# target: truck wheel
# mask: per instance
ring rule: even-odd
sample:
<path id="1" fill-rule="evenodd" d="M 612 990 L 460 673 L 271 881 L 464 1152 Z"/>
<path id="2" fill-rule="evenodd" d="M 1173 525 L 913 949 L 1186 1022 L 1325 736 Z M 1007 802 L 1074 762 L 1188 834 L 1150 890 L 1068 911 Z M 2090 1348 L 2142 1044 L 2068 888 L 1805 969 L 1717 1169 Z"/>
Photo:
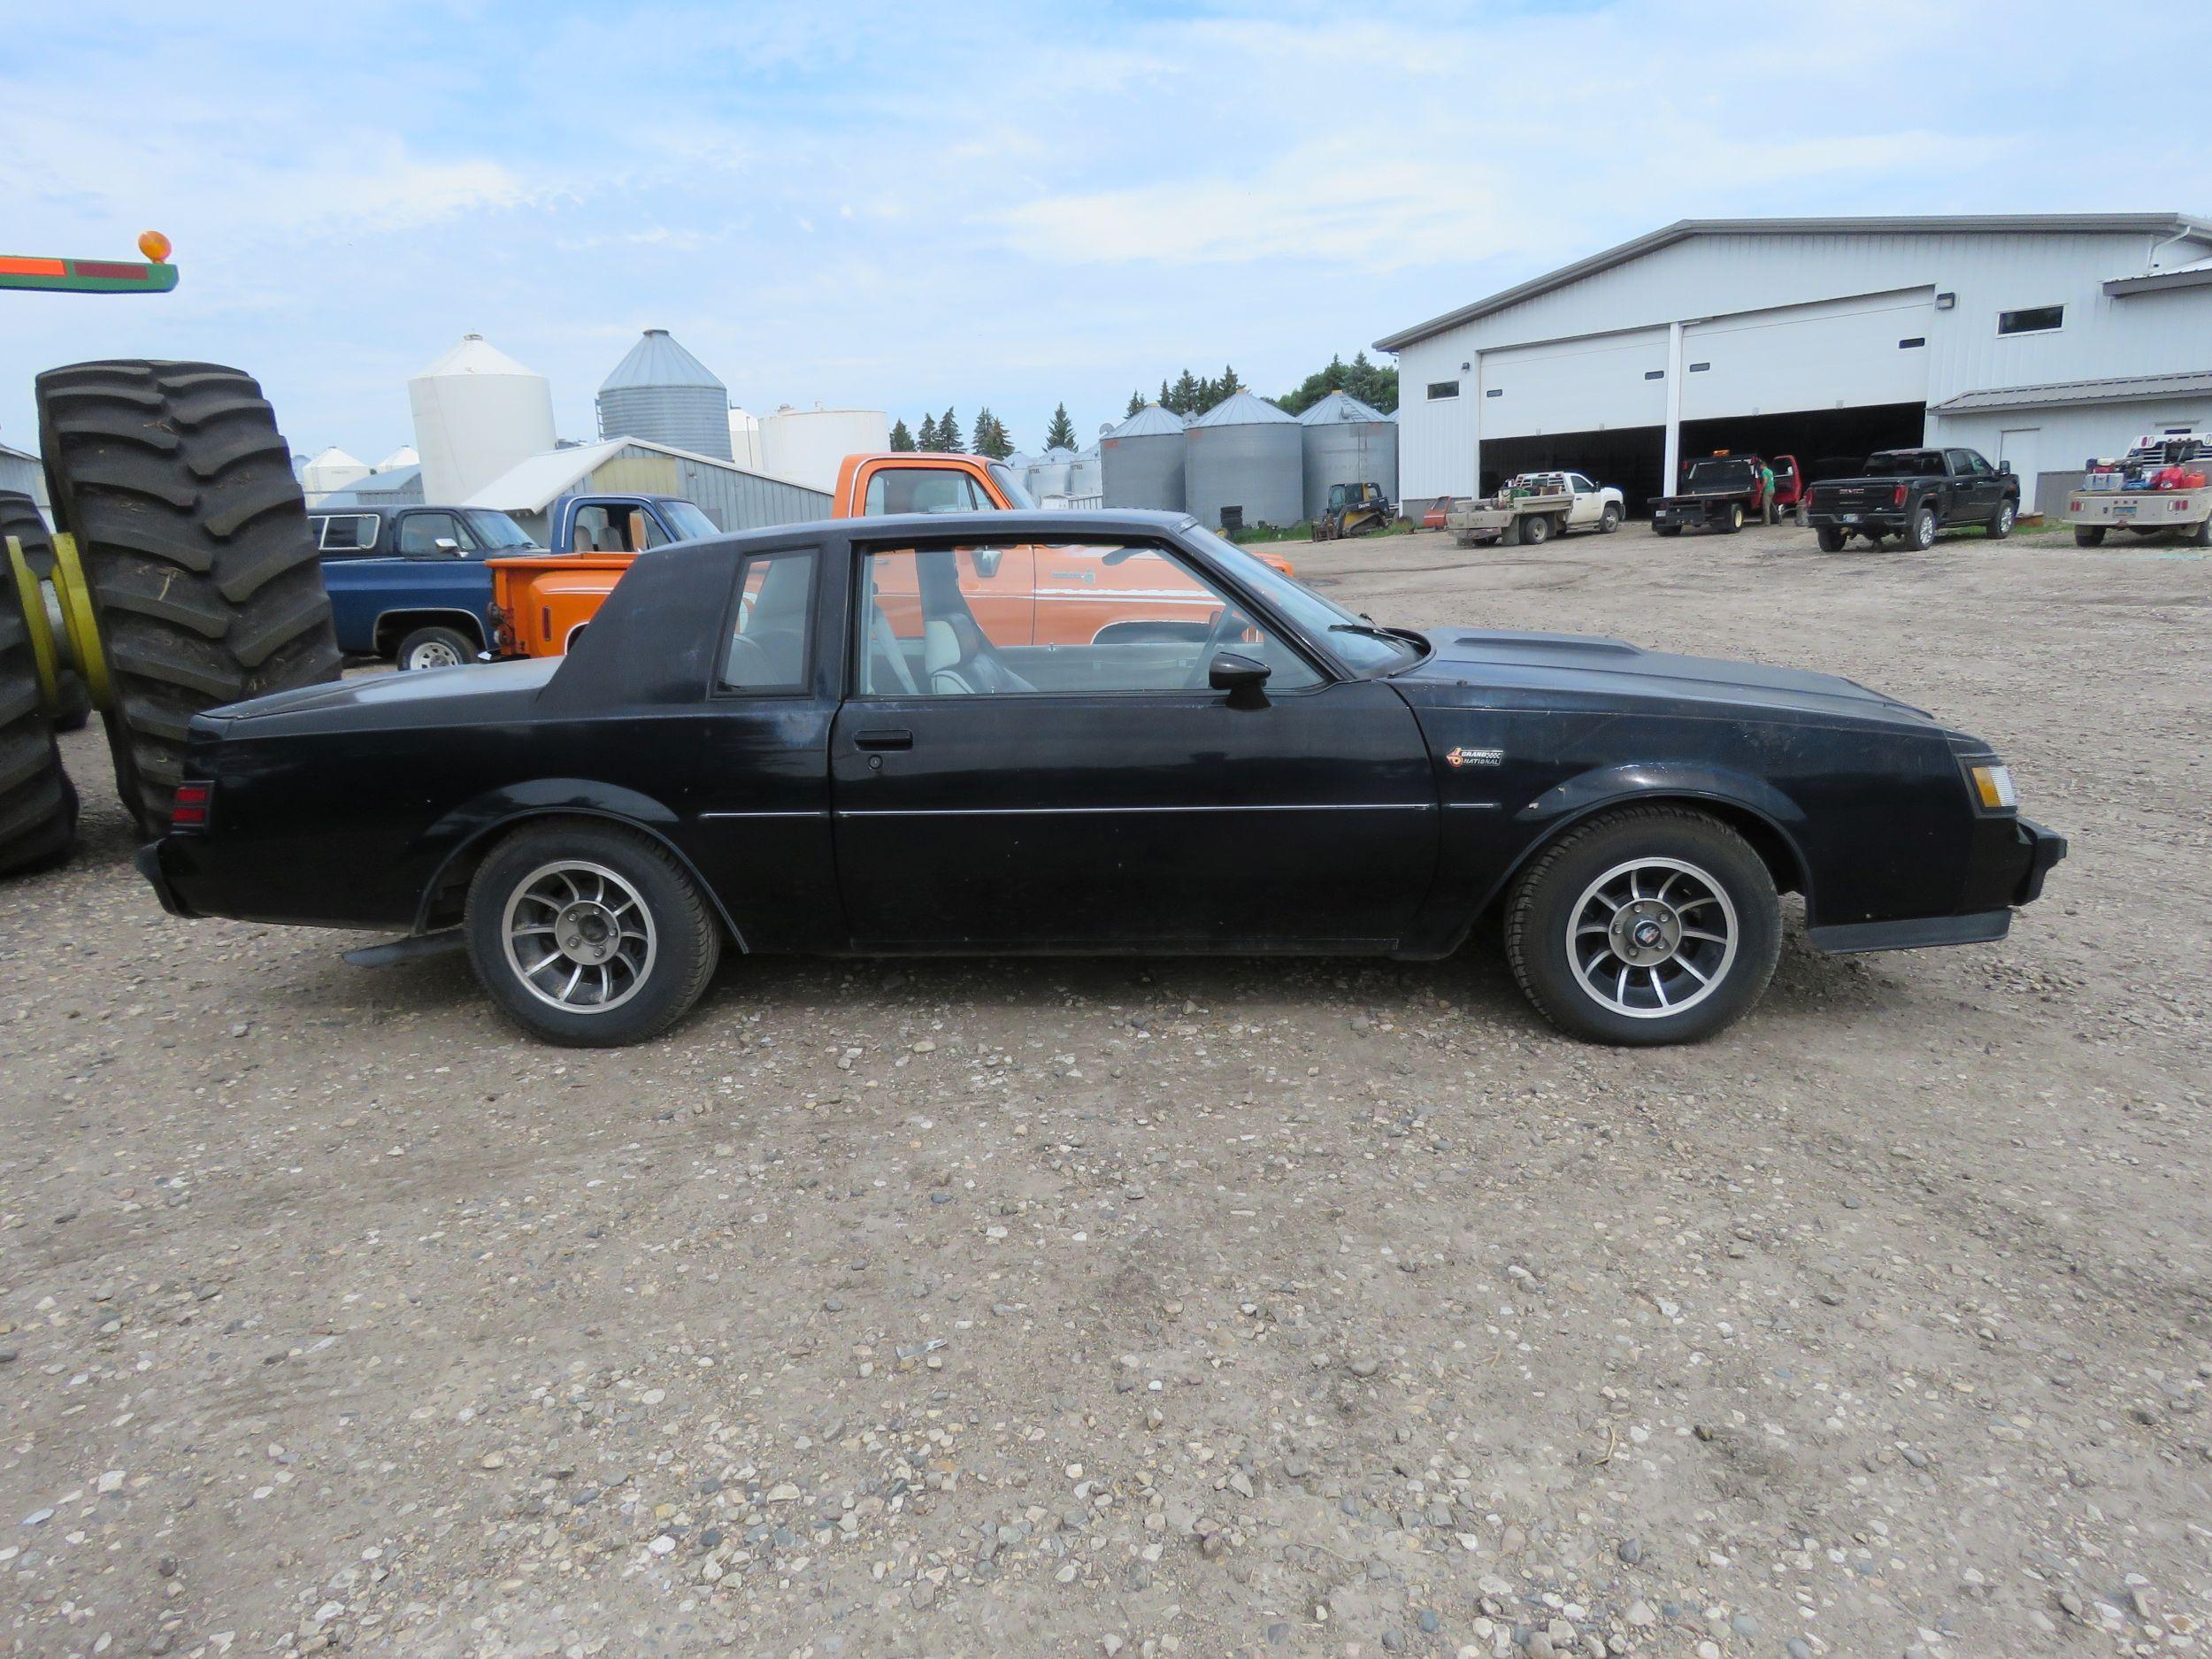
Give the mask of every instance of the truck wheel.
<path id="1" fill-rule="evenodd" d="M 39 868 L 65 859 L 73 841 L 78 810 L 77 795 L 65 773 L 44 702 L 30 635 L 21 611 L 13 572 L 0 561 L 0 872 Z"/>
<path id="2" fill-rule="evenodd" d="M 1620 508 L 1609 503 L 1602 511 L 1597 528 L 1601 534 L 1610 534 L 1618 530 L 1622 518 Z"/>
<path id="3" fill-rule="evenodd" d="M 1746 521 L 1746 516 L 1744 509 L 1740 503 L 1732 503 L 1731 509 L 1727 529 L 1730 534 L 1741 532 Z"/>
<path id="4" fill-rule="evenodd" d="M 1526 545 L 1540 545 L 1549 540 L 1553 531 L 1552 519 L 1548 514 L 1531 514 L 1520 522 L 1520 541 Z"/>
<path id="5" fill-rule="evenodd" d="M 604 823 L 557 819 L 524 827 L 500 844 L 478 870 L 468 890 L 464 925 L 471 962 L 488 995 L 516 1025 L 545 1041 L 565 1046 L 611 1048 L 645 1041 L 673 1024 L 696 1002 L 712 975 L 722 946 L 718 923 L 692 879 L 665 848 L 637 832 Z"/>
<path id="6" fill-rule="evenodd" d="M 1933 546 L 1936 538 L 1937 517 L 1932 506 L 1923 504 L 1916 510 L 1903 536 L 1904 544 L 1913 551 L 1926 551 Z"/>
<path id="7" fill-rule="evenodd" d="M 1997 511 L 1989 523 L 1986 533 L 1991 540 L 2003 540 L 2010 535 L 2016 521 L 2016 503 L 2008 499 L 2001 502 Z"/>
<path id="8" fill-rule="evenodd" d="M 1655 535 L 1671 538 L 1680 534 L 1682 526 L 1676 524 L 1655 524 L 1652 530 Z"/>
<path id="9" fill-rule="evenodd" d="M 1781 920 L 1774 881 L 1759 855 L 1733 830 L 1701 812 L 1676 806 L 1649 806 L 1609 813 L 1570 830 L 1538 857 L 1515 885 L 1507 905 L 1506 951 L 1517 982 L 1540 1013 L 1567 1033 L 1587 1041 L 1640 1046 L 1699 1041 L 1717 1033 L 1753 1006 L 1770 979 L 1780 950 Z"/>
<path id="10" fill-rule="evenodd" d="M 2074 542 L 2078 548 L 2095 548 L 2102 545 L 2106 538 L 2106 526 L 2078 525 L 2074 527 Z"/>
<path id="11" fill-rule="evenodd" d="M 1471 534 L 1463 533 L 1455 535 L 1455 539 L 1458 546 L 1463 549 L 1478 546 L 1478 539 Z"/>
<path id="12" fill-rule="evenodd" d="M 328 603 L 287 446 L 257 382 L 238 370 L 193 362 L 106 361 L 53 369 L 36 378 L 42 445 L 57 515 L 75 537 L 110 681 L 109 706 L 104 711 L 120 795 L 143 834 L 165 830 L 192 715 L 211 707 L 336 678 L 340 664 Z"/>
<path id="13" fill-rule="evenodd" d="M 1817 526 L 1816 533 L 1818 548 L 1823 552 L 1834 553 L 1842 551 L 1847 544 L 1847 535 L 1839 526 Z"/>
<path id="14" fill-rule="evenodd" d="M 0 492 L 0 539 L 14 537 L 22 548 L 26 564 L 39 580 L 41 600 L 48 618 L 48 633 L 57 653 L 54 705 L 50 712 L 54 730 L 72 733 L 83 728 L 90 719 L 91 700 L 88 686 L 75 666 L 58 594 L 52 583 L 55 559 L 50 534 L 32 497 L 20 492 Z"/>
<path id="15" fill-rule="evenodd" d="M 412 631 L 400 643 L 395 657 L 398 668 L 403 672 L 457 666 L 475 661 L 480 648 L 457 629 L 433 625 Z"/>
<path id="16" fill-rule="evenodd" d="M 2200 521 L 2184 539 L 2186 544 L 2196 547 L 2212 546 L 2212 515 Z"/>

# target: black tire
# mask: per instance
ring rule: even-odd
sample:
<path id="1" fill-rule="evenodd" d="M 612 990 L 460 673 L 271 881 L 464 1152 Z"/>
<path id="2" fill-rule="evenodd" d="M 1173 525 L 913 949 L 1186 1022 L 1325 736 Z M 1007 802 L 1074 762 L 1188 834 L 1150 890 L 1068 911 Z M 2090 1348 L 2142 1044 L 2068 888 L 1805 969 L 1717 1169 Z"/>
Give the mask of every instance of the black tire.
<path id="1" fill-rule="evenodd" d="M 1615 810 L 1571 828 L 1537 856 L 1513 886 L 1507 905 L 1505 950 L 1517 979 L 1537 1010 L 1564 1032 L 1586 1041 L 1634 1046 L 1695 1041 L 1712 1036 L 1745 1013 L 1764 991 L 1778 960 L 1781 936 L 1780 910 L 1772 877 L 1756 851 L 1730 826 L 1686 806 L 1649 806 Z M 1654 967 L 1634 968 L 1605 949 L 1579 962 L 1571 954 L 1570 929 L 1612 909 L 1596 892 L 1627 892 L 1604 884 L 1607 874 L 1638 862 L 1686 869 L 1644 900 L 1656 904 L 1652 925 L 1663 927 L 1674 913 L 1661 900 L 1689 891 L 1720 895 L 1682 903 L 1681 917 L 1701 918 L 1733 917 L 1727 947 L 1694 939 Z M 1616 968 L 1623 970 L 1626 1004 L 1651 1010 L 1630 1013 L 1604 999 L 1588 975 L 1610 978 Z M 1660 1012 L 1665 979 L 1674 979 L 1678 1012 Z M 1701 988 L 1695 975 L 1701 964 L 1711 987 Z"/>
<path id="2" fill-rule="evenodd" d="M 64 770 L 43 698 L 30 636 L 20 609 L 12 568 L 0 561 L 0 873 L 48 867 L 65 859 L 73 847 L 78 812 L 77 796 Z"/>
<path id="3" fill-rule="evenodd" d="M 2184 537 L 2185 543 L 2195 547 L 2212 547 L 2212 515 L 2201 520 Z"/>
<path id="4" fill-rule="evenodd" d="M 1678 536 L 1681 534 L 1682 526 L 1676 524 L 1655 525 L 1653 528 L 1655 535 L 1671 538 Z"/>
<path id="5" fill-rule="evenodd" d="M 1913 551 L 1924 552 L 1933 547 L 1936 539 L 1937 516 L 1933 505 L 1924 503 L 1916 508 L 1907 528 L 1901 535 L 1901 546 Z"/>
<path id="6" fill-rule="evenodd" d="M 2107 526 L 2078 525 L 2074 527 L 2074 543 L 2078 548 L 2094 548 L 2102 546 L 2106 539 Z"/>
<path id="7" fill-rule="evenodd" d="M 1604 506 L 1597 528 L 1600 534 L 1609 534 L 1617 532 L 1622 520 L 1622 515 L 1619 508 L 1611 504 Z"/>
<path id="8" fill-rule="evenodd" d="M 1847 533 L 1839 526 L 1817 526 L 1816 532 L 1817 546 L 1824 553 L 1836 553 L 1843 550 L 1847 541 Z"/>
<path id="9" fill-rule="evenodd" d="M 642 1041 L 662 1033 L 690 1010 L 703 994 L 718 961 L 722 941 L 718 921 L 695 881 L 668 849 L 640 832 L 591 819 L 543 820 L 518 830 L 493 850 L 471 880 L 464 927 L 472 965 L 494 1003 L 518 1027 L 546 1042 L 571 1047 L 617 1047 Z M 562 919 L 553 907 L 518 897 L 558 865 L 587 866 L 617 878 L 605 890 L 619 900 L 621 884 L 630 888 L 628 902 L 647 918 L 645 951 L 613 941 L 615 961 L 602 964 L 617 1001 L 603 1011 L 549 1000 L 559 969 L 547 966 L 547 994 L 531 989 L 520 959 L 511 959 L 507 946 L 507 914 Z M 597 973 L 556 945 L 550 948 L 564 967 Z M 624 964 L 634 989 L 622 990 Z M 581 997 L 592 995 L 578 979 L 573 987 Z"/>
<path id="10" fill-rule="evenodd" d="M 1523 544 L 1532 546 L 1541 545 L 1549 540 L 1553 532 L 1552 519 L 1547 514 L 1532 514 L 1520 520 L 1520 540 Z"/>
<path id="11" fill-rule="evenodd" d="M 416 629 L 401 640 L 394 657 L 399 671 L 409 672 L 466 664 L 475 662 L 481 648 L 468 636 L 451 627 L 431 626 Z"/>
<path id="12" fill-rule="evenodd" d="M 75 732 L 88 725 L 92 708 L 89 688 L 70 657 L 70 646 L 52 577 L 56 561 L 50 532 L 32 497 L 20 492 L 0 492 L 0 541 L 12 536 L 21 545 L 27 566 L 38 577 L 50 634 L 58 657 L 56 677 L 57 701 L 50 713 L 53 727 L 57 732 Z"/>
<path id="13" fill-rule="evenodd" d="M 2001 502 L 1998 509 L 1986 526 L 1986 534 L 1989 539 L 2001 541 L 2008 538 L 2016 522 L 2017 503 L 2008 497 Z"/>
<path id="14" fill-rule="evenodd" d="M 327 597 L 287 446 L 257 382 L 238 370 L 198 362 L 109 361 L 73 365 L 40 374 L 36 385 L 42 445 L 57 517 L 75 536 L 107 665 L 111 697 L 104 715 L 120 796 L 143 834 L 165 830 L 192 715 L 211 707 L 335 679 L 340 665 Z"/>
<path id="15" fill-rule="evenodd" d="M 1746 520 L 1745 510 L 1740 503 L 1735 503 L 1731 506 L 1727 529 L 1730 534 L 1740 533 L 1744 526 Z"/>

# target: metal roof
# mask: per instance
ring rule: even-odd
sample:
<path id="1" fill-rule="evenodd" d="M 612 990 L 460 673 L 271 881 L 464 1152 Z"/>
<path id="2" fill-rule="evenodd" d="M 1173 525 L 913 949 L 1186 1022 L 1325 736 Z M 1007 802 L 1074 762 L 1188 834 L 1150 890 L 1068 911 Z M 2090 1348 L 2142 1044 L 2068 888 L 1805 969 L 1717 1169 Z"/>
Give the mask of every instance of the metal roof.
<path id="1" fill-rule="evenodd" d="M 665 329 L 649 329 L 600 386 L 601 392 L 633 388 L 696 387 L 711 388 L 726 397 L 726 388 L 700 361 L 672 339 Z"/>
<path id="2" fill-rule="evenodd" d="M 1186 430 L 1183 419 L 1156 401 L 1146 404 L 1115 427 L 1107 436 L 1115 439 L 1177 434 Z"/>
<path id="3" fill-rule="evenodd" d="M 1971 391 L 1929 406 L 1931 412 L 1954 413 L 1997 409 L 2055 406 L 2143 400 L 2212 393 L 2212 370 L 2058 382 Z"/>
<path id="4" fill-rule="evenodd" d="M 1490 314 L 1693 237 L 1717 234 L 1819 235 L 1824 234 L 2056 234 L 2103 233 L 2191 235 L 2212 242 L 2212 222 L 2173 213 L 2113 213 L 2108 214 L 1985 215 L 1684 219 L 1374 342 L 1377 349 L 1394 352 L 1430 335 Z"/>
<path id="5" fill-rule="evenodd" d="M 370 498 L 420 489 L 421 467 L 418 465 L 377 471 L 325 497 L 322 505 L 337 503 L 340 496 L 353 498 L 349 504 L 375 504 Z"/>
<path id="6" fill-rule="evenodd" d="M 533 372 L 486 342 L 480 334 L 468 334 L 414 378 L 420 379 L 460 375 L 531 375 Z"/>
<path id="7" fill-rule="evenodd" d="M 1302 425 L 1312 426 L 1340 424 L 1380 423 L 1391 419 L 1380 411 L 1340 390 L 1329 393 L 1295 419 Z"/>
<path id="8" fill-rule="evenodd" d="M 571 444 L 531 456 L 457 503 L 464 506 L 528 512 L 541 511 L 618 454 L 629 449 L 647 451 L 788 488 L 803 488 L 784 479 L 735 464 L 726 457 L 703 455 L 671 445 L 626 435 L 586 444 Z M 826 491 L 808 491 L 813 495 L 826 496 Z"/>
<path id="9" fill-rule="evenodd" d="M 1275 405 L 1247 390 L 1240 390 L 1186 423 L 1186 430 L 1216 426 L 1267 424 L 1296 424 L 1295 419 Z"/>

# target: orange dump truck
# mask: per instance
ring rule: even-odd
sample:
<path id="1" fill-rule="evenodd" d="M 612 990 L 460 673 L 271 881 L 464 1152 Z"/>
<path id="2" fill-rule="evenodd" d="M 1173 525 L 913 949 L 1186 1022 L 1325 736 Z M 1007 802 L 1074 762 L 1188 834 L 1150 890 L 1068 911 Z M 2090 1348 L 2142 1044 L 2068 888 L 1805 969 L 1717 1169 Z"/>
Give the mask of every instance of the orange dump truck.
<path id="1" fill-rule="evenodd" d="M 1210 623 L 1207 590 L 1191 582 L 1187 593 L 1160 588 L 1149 560 L 1125 566 L 1088 549 L 1037 546 L 962 553 L 964 581 L 978 623 L 996 645 L 1084 643 L 1134 631 L 1167 636 L 1193 629 L 1201 638 Z M 659 541 L 634 525 L 616 550 L 579 551 L 547 557 L 494 558 L 484 562 L 492 577 L 495 653 L 508 657 L 563 655 L 632 562 Z M 1011 469 L 986 457 L 939 453 L 897 452 L 849 455 L 841 465 L 831 512 L 837 518 L 935 512 L 1026 510 L 1034 506 Z M 895 627 L 902 595 L 879 595 Z M 1278 557 L 1261 555 L 1287 574 L 1292 567 Z M 918 618 L 919 594 L 911 603 Z"/>

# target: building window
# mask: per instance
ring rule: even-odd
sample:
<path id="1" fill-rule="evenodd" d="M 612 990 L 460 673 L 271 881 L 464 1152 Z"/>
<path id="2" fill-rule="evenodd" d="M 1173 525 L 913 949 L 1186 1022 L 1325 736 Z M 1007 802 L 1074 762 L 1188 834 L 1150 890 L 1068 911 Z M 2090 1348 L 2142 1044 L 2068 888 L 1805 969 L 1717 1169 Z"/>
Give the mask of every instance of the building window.
<path id="1" fill-rule="evenodd" d="M 1426 395 L 1429 401 L 1437 401 L 1457 398 L 1460 394 L 1460 382 L 1455 380 L 1429 383 L 1426 389 Z"/>
<path id="2" fill-rule="evenodd" d="M 1926 342 L 1925 336 L 1916 336 L 1901 339 L 1899 342 L 1899 349 L 1905 349 L 1924 348 Z"/>
<path id="3" fill-rule="evenodd" d="M 1647 380 L 1659 380 L 1664 378 L 1664 370 L 1652 370 L 1644 372 L 1644 378 Z"/>
<path id="4" fill-rule="evenodd" d="M 1710 362 L 1694 362 L 1688 365 L 1688 372 L 1693 373 L 1708 372 L 1710 368 Z"/>
<path id="5" fill-rule="evenodd" d="M 1997 332 L 2000 336 L 2055 331 L 2062 326 L 2064 310 L 2062 304 L 2001 311 L 1998 315 Z"/>

